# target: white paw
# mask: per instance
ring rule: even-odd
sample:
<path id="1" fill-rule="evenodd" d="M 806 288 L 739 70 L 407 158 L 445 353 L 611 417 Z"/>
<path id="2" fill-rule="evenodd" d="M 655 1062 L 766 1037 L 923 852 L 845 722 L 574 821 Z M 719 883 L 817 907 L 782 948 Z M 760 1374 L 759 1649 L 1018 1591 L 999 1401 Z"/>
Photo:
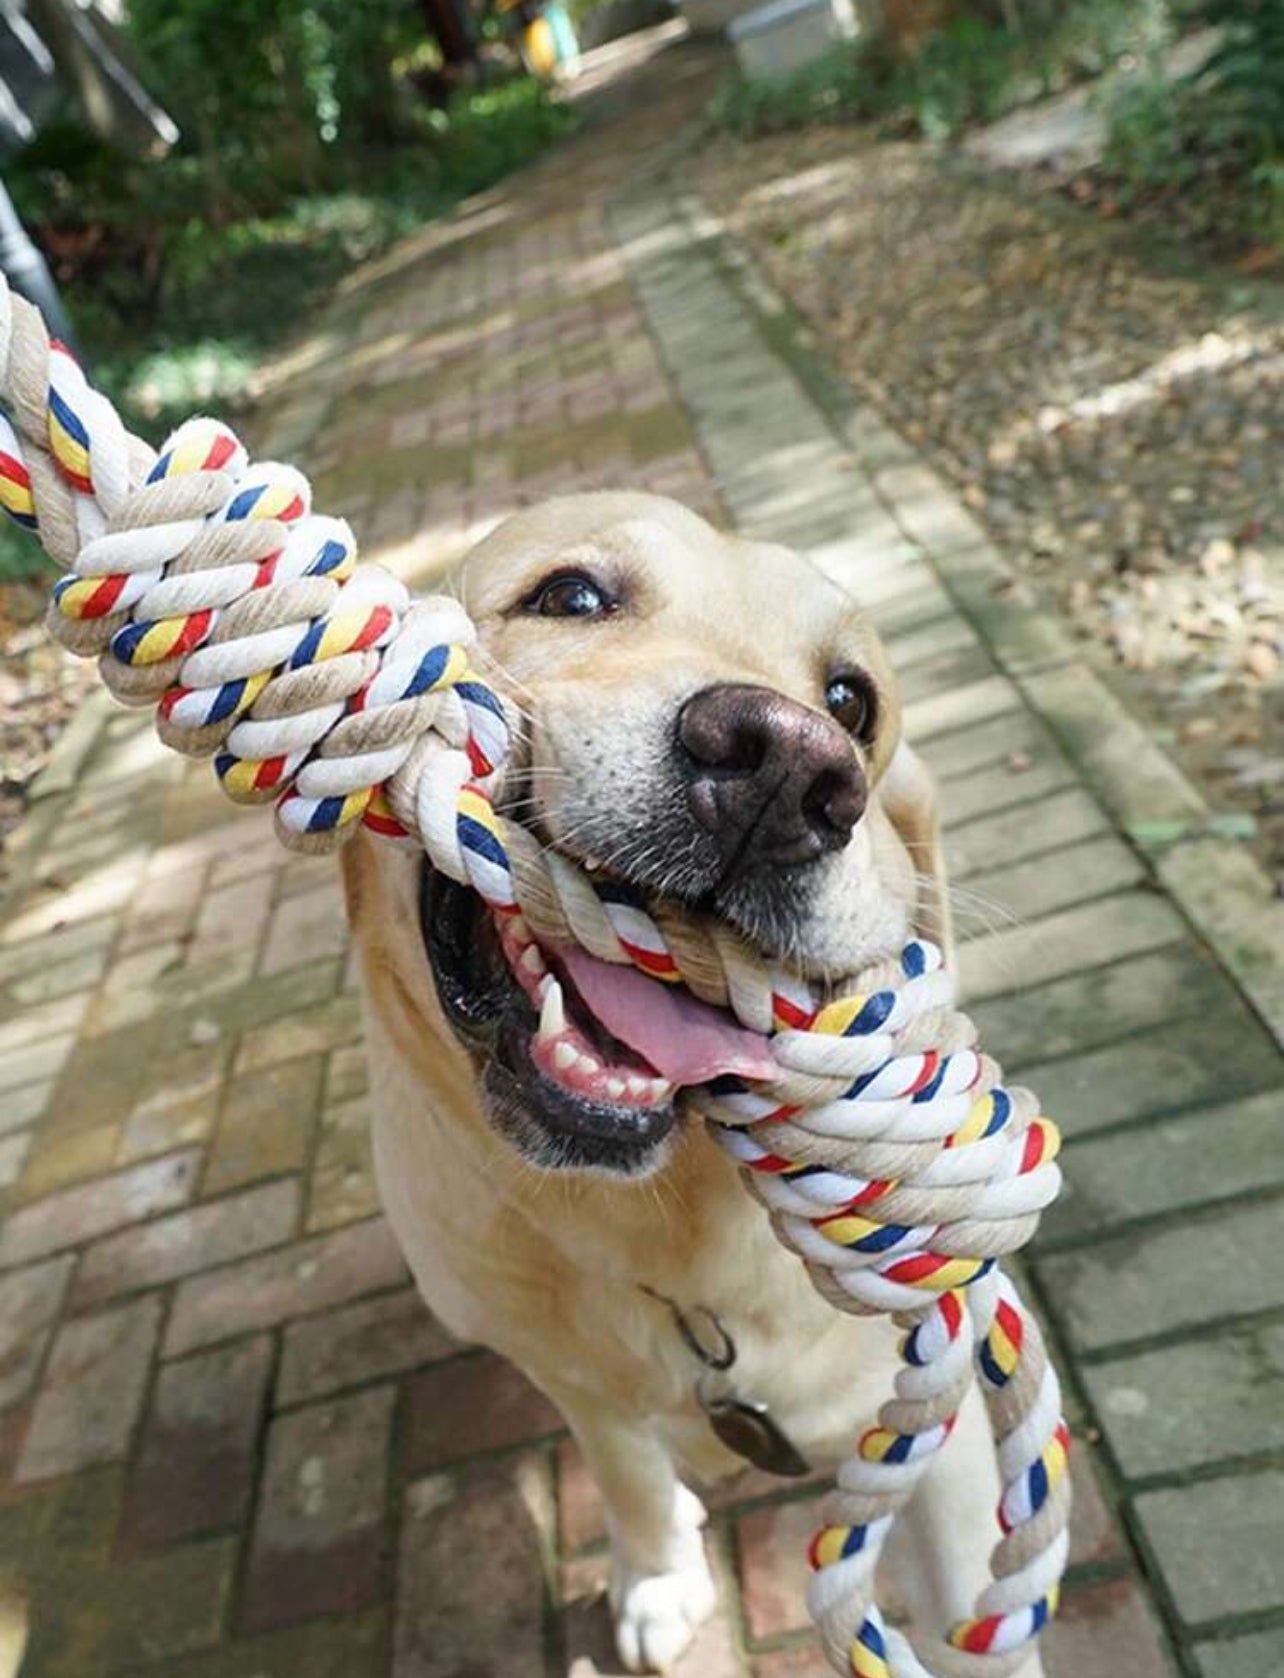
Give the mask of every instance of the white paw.
<path id="1" fill-rule="evenodd" d="M 716 1588 L 706 1558 L 700 1530 L 706 1514 L 696 1497 L 679 1487 L 673 1543 L 673 1566 L 659 1574 L 639 1574 L 625 1567 L 617 1568 L 611 1591 L 617 1649 L 625 1668 L 631 1672 L 668 1672 L 688 1647 L 700 1625 L 716 1610 Z"/>

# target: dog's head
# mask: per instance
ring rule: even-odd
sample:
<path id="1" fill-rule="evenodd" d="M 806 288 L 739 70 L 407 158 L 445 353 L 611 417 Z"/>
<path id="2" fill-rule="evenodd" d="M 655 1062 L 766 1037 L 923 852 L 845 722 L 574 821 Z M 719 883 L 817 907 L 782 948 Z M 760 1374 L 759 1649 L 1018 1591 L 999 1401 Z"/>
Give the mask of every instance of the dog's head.
<path id="1" fill-rule="evenodd" d="M 921 856 L 934 833 L 924 777 L 900 743 L 896 693 L 881 645 L 853 599 L 809 563 L 779 547 L 724 536 L 672 501 L 643 495 L 593 495 L 562 499 L 508 520 L 468 556 L 457 577 L 458 593 L 481 633 L 483 670 L 522 719 L 500 806 L 546 844 L 604 880 L 615 879 L 723 921 L 761 951 L 835 979 L 898 948 L 915 923 Z M 539 949 L 520 924 L 500 937 L 478 897 L 424 867 L 420 900 L 422 943 L 446 1021 L 477 1058 L 489 1119 L 537 1165 L 643 1174 L 661 1162 L 684 1089 L 723 1073 L 766 1076 L 765 1043 L 680 991 L 568 948 Z"/>

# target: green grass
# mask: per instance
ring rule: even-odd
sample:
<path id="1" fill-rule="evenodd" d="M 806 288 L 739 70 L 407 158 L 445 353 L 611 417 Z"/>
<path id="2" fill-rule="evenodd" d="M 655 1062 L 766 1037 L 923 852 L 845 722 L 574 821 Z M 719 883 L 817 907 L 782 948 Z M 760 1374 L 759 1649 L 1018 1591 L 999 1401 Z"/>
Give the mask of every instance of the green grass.
<path id="1" fill-rule="evenodd" d="M 0 585 L 44 577 L 51 582 L 57 574 L 34 534 L 20 528 L 6 518 L 0 524 Z"/>

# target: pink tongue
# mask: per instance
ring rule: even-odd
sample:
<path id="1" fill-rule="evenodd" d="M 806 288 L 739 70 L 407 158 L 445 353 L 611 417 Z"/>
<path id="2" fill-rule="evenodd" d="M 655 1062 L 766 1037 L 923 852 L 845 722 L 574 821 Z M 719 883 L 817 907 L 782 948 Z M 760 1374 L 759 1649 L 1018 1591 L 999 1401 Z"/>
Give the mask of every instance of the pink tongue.
<path id="1" fill-rule="evenodd" d="M 691 996 L 688 992 L 663 984 L 634 969 L 598 960 L 577 946 L 559 946 L 557 956 L 586 1005 L 605 1028 L 647 1060 L 659 1074 L 678 1085 L 696 1085 L 723 1073 L 753 1079 L 774 1077 L 777 1067 L 764 1038 L 735 1024 L 732 1016 Z"/>

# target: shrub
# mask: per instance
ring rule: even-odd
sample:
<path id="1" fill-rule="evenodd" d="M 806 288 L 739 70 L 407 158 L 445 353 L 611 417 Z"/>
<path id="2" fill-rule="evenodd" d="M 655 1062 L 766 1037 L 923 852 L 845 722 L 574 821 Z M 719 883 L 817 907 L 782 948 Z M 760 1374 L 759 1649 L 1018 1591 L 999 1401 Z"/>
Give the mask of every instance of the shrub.
<path id="1" fill-rule="evenodd" d="M 918 127 L 927 138 L 946 138 L 973 122 L 986 122 L 999 115 L 1009 101 L 1009 90 L 1020 64 L 1019 40 L 1010 31 L 971 19 L 959 19 L 929 36 L 902 79 Z"/>
<path id="2" fill-rule="evenodd" d="M 716 95 L 712 115 L 720 125 L 745 135 L 768 133 L 818 122 L 890 118 L 932 139 L 946 139 L 972 123 L 990 121 L 1021 100 L 1106 66 L 1124 52 L 1141 52 L 1162 24 L 1164 0 L 1079 0 L 1073 5 L 1052 8 L 1019 30 L 979 16 L 955 18 L 929 33 L 911 56 L 899 56 L 877 42 L 859 42 L 838 47 L 792 77 L 760 80 L 732 79 Z"/>
<path id="3" fill-rule="evenodd" d="M 1200 164 L 1189 148 L 1187 101 L 1182 89 L 1159 72 L 1129 78 L 1110 95 L 1107 108 L 1108 133 L 1104 158 L 1105 167 L 1121 181 L 1127 194 L 1157 188 L 1179 188 L 1197 178 Z"/>
<path id="4" fill-rule="evenodd" d="M 1186 78 L 1171 82 L 1158 73 L 1127 81 L 1115 90 L 1108 104 L 1108 139 L 1104 161 L 1126 201 L 1187 195 L 1200 186 L 1208 230 L 1240 237 L 1250 235 L 1284 246 L 1284 7 L 1276 0 L 1203 0 L 1198 19 L 1221 28 L 1221 42 L 1201 68 Z"/>

